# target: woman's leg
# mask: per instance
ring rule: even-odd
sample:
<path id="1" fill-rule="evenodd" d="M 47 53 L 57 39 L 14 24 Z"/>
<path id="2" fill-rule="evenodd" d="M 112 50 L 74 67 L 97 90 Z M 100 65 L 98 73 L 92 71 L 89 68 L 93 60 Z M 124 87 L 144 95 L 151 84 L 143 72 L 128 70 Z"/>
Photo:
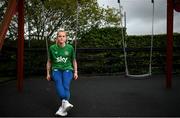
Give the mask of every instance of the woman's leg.
<path id="1" fill-rule="evenodd" d="M 62 71 L 55 69 L 52 71 L 52 77 L 55 83 L 56 90 L 58 95 L 60 98 L 60 100 L 68 98 L 66 96 L 65 90 L 63 84 L 63 71 Z"/>
<path id="2" fill-rule="evenodd" d="M 71 70 L 65 70 L 63 73 L 63 81 L 61 82 L 63 82 L 65 97 L 66 95 L 65 100 L 69 100 L 70 96 L 70 84 L 73 77 L 73 74 Z"/>
<path id="3" fill-rule="evenodd" d="M 56 88 L 60 97 L 62 101 L 62 104 L 56 113 L 56 115 L 66 116 L 67 115 L 67 111 L 73 107 L 73 105 L 68 102 L 68 101 L 70 97 L 69 86 L 70 88 L 70 83 L 72 79 L 73 75 L 72 71 L 68 70 L 64 71 L 53 71 L 54 80 L 56 84 Z"/>

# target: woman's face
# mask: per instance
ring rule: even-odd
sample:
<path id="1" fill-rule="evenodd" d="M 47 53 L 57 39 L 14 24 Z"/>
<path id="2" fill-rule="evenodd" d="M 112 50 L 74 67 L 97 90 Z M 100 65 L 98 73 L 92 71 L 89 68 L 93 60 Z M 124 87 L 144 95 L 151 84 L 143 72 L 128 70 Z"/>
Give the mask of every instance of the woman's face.
<path id="1" fill-rule="evenodd" d="M 66 41 L 66 32 L 58 32 L 57 37 L 57 43 L 60 44 L 64 44 Z"/>

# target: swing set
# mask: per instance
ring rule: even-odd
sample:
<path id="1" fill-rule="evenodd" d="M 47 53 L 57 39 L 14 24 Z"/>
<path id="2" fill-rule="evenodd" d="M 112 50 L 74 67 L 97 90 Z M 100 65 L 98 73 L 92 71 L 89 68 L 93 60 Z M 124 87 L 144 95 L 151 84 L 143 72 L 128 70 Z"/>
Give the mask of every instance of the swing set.
<path id="1" fill-rule="evenodd" d="M 6 33 L 7 33 L 12 17 L 17 13 L 18 13 L 18 38 L 17 43 L 18 41 L 17 58 L 17 88 L 19 92 L 22 92 L 23 90 L 24 71 L 24 1 L 26 0 L 9 0 L 8 3 L 8 5 L 3 19 L 0 26 L 0 50 L 1 50 L 4 43 Z M 168 44 L 166 48 L 167 48 L 166 59 L 166 88 L 171 88 L 172 84 L 172 70 L 173 44 L 173 17 L 174 11 L 172 10 L 177 10 L 175 11 L 180 12 L 180 1 L 178 0 L 167 0 L 167 44 Z M 132 75 L 129 73 L 126 65 L 126 75 L 133 76 L 147 76 L 151 75 L 151 68 L 152 54 L 151 54 L 150 57 L 150 61 L 149 72 L 148 74 L 136 75 Z M 126 55 L 125 44 L 126 43 L 123 43 L 124 49 L 124 55 Z M 152 49 L 151 50 L 150 53 L 153 53 L 152 52 Z M 153 26 L 153 21 L 152 23 L 152 28 Z M 153 35 L 153 30 L 152 32 L 152 37 Z M 119 2 L 120 5 L 120 0 L 118 0 Z M 151 43 L 151 49 L 152 48 L 152 45 Z M 153 36 L 152 39 L 150 40 L 153 40 Z M 78 19 L 78 14 L 77 17 Z M 75 49 L 76 51 L 76 46 Z M 126 58 L 125 61 L 126 63 Z"/>
<path id="2" fill-rule="evenodd" d="M 127 57 L 127 51 L 126 53 L 127 44 L 125 39 L 127 39 L 125 33 L 124 34 L 123 28 L 121 28 L 121 32 L 122 36 L 121 35 L 123 42 L 123 48 L 124 56 L 125 72 L 126 76 L 131 77 L 146 77 L 151 75 L 152 73 L 152 51 L 153 47 L 154 31 L 154 0 L 151 1 L 153 5 L 152 8 L 152 27 L 151 40 L 150 51 L 149 64 L 149 68 L 148 73 L 138 74 L 130 74 L 128 66 Z M 122 18 L 123 17 L 121 13 L 122 12 L 121 7 L 120 0 L 118 0 L 119 6 L 120 17 Z M 125 21 L 125 30 L 126 28 L 126 16 L 124 13 L 125 18 L 124 23 Z M 120 26 L 121 27 L 123 27 L 122 21 L 121 19 Z"/>

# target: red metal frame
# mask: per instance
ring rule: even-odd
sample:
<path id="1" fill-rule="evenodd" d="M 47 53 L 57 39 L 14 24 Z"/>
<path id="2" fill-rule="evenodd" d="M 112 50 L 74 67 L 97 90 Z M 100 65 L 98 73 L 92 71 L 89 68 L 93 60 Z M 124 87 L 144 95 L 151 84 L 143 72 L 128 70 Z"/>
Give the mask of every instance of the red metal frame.
<path id="1" fill-rule="evenodd" d="M 16 9 L 16 5 L 17 1 L 15 0 L 9 0 L 6 12 L 5 13 L 4 18 L 0 27 L 0 50 L 1 50 L 4 43 L 5 37 L 7 31 L 12 18 L 15 13 Z"/>
<path id="2" fill-rule="evenodd" d="M 17 65 L 17 76 L 18 80 L 17 85 L 19 91 L 22 92 L 23 88 L 23 84 L 24 72 L 24 0 L 18 0 L 18 50 Z"/>
<path id="3" fill-rule="evenodd" d="M 174 15 L 173 7 L 174 9 L 173 4 L 174 6 L 173 1 L 174 0 L 167 0 L 167 39 L 166 54 L 167 52 L 166 57 L 166 88 L 171 88 L 172 86 L 172 72 L 173 56 L 173 13 Z"/>

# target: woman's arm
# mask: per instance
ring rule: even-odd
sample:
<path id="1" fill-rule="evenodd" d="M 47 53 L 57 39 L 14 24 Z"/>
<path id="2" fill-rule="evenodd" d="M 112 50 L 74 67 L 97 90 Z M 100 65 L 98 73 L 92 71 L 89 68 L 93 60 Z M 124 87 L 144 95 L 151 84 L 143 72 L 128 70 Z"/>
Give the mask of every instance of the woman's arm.
<path id="1" fill-rule="evenodd" d="M 73 60 L 74 73 L 74 79 L 77 80 L 78 78 L 77 63 L 76 59 Z"/>
<path id="2" fill-rule="evenodd" d="M 51 79 L 50 74 L 51 66 L 51 62 L 48 58 L 46 66 L 47 72 L 47 76 L 46 78 L 49 82 Z"/>

